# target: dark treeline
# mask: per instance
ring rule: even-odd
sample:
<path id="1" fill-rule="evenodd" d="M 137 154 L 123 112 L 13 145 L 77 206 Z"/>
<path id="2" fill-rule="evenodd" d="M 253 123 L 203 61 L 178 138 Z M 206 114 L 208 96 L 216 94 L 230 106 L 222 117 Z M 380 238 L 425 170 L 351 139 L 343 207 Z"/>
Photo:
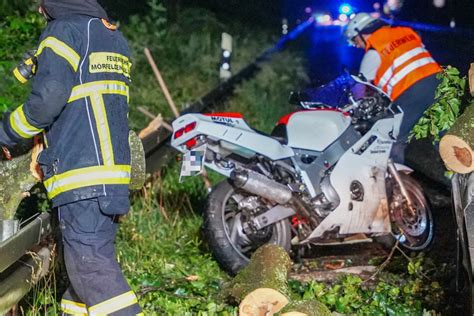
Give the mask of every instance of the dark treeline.
<path id="1" fill-rule="evenodd" d="M 113 19 L 123 19 L 131 15 L 135 14 L 146 13 L 148 9 L 147 0 L 136 0 L 132 1 L 118 0 L 99 0 L 98 2 L 102 4 L 107 10 Z M 17 0 L 13 1 L 9 0 L 0 0 L 0 18 L 3 17 L 18 14 L 22 14 L 29 10 L 34 9 L 40 1 L 22 0 Z"/>
<path id="2" fill-rule="evenodd" d="M 182 0 L 183 5 L 189 6 L 190 5 L 203 7 L 215 12 L 220 19 L 238 19 L 242 22 L 255 25 L 266 26 L 274 26 L 281 23 L 283 0 L 255 0 L 251 1 L 233 0 L 228 0 L 224 1 L 220 0 Z M 170 0 L 167 2 L 178 2 L 175 0 Z"/>
<path id="3" fill-rule="evenodd" d="M 256 0 L 252 1 L 230 0 L 223 1 L 219 0 L 155 0 L 157 3 L 161 3 L 166 7 L 169 19 L 176 20 L 178 16 L 185 8 L 196 7 L 207 9 L 217 15 L 220 20 L 236 20 L 253 25 L 265 26 L 269 26 L 273 27 L 281 23 L 282 11 L 282 4 L 283 0 Z M 137 14 L 141 14 L 145 15 L 149 10 L 148 3 L 154 0 L 97 0 L 104 6 L 112 19 L 126 21 L 129 16 Z M 5 0 L 0 0 L 0 17 L 22 13 L 32 9 L 34 5 L 31 0 L 17 0 L 13 1 Z"/>

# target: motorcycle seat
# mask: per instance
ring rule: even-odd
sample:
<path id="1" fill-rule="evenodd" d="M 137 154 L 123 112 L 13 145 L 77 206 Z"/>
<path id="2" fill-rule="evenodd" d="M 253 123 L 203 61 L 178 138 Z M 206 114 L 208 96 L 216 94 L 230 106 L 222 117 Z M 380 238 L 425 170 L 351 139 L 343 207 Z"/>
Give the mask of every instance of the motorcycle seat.
<path id="1" fill-rule="evenodd" d="M 282 124 L 277 124 L 279 125 L 276 125 L 272 132 L 270 136 L 278 141 L 282 144 L 287 145 L 288 143 L 288 139 L 287 134 L 286 125 Z"/>
<path id="2" fill-rule="evenodd" d="M 286 130 L 286 128 L 287 127 L 283 126 L 285 135 L 283 135 L 279 133 L 275 133 L 275 129 L 280 125 L 277 125 L 273 130 L 271 134 L 268 134 L 264 132 L 260 131 L 256 129 L 252 129 L 258 134 L 272 138 L 276 140 L 280 143 L 284 145 L 287 145 Z"/>

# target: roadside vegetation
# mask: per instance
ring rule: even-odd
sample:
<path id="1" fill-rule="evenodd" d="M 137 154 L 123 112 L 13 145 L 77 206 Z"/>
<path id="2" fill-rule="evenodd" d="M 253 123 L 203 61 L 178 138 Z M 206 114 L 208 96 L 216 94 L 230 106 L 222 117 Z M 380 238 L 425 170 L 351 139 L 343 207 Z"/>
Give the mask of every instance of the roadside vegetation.
<path id="1" fill-rule="evenodd" d="M 218 289 L 230 278 L 220 269 L 207 250 L 200 233 L 201 218 L 200 213 L 205 203 L 206 190 L 200 178 L 193 178 L 178 184 L 179 165 L 173 162 L 160 172 L 141 191 L 134 194 L 131 213 L 123 218 L 117 241 L 117 257 L 131 286 L 138 294 L 146 315 L 236 315 L 238 309 L 221 300 Z M 234 35 L 233 69 L 235 73 L 276 41 L 278 33 L 263 29 L 257 30 L 230 21 L 225 24 L 208 11 L 190 8 L 181 10 L 172 22 L 168 20 L 167 13 L 160 0 L 148 0 L 149 8 L 146 16 L 132 16 L 121 22 L 121 29 L 129 40 L 133 53 L 133 85 L 131 92 L 130 126 L 137 131 L 146 126 L 149 119 L 135 109 L 142 105 L 154 114 L 162 113 L 165 118 L 172 118 L 171 113 L 143 54 L 143 48 L 147 47 L 151 50 L 175 101 L 181 109 L 219 84 L 218 67 L 220 55 L 220 34 L 224 31 Z M 316 297 L 334 311 L 345 314 L 376 315 L 423 315 L 424 311 L 445 308 L 446 296 L 442 290 L 449 267 L 436 265 L 425 256 L 411 257 L 394 257 L 377 276 L 377 280 L 365 281 L 355 276 L 348 276 L 333 284 L 290 282 L 295 297 L 307 298 Z M 304 86 L 307 82 L 303 60 L 296 52 L 289 50 L 276 55 L 264 66 L 256 77 L 240 85 L 223 109 L 241 112 L 255 129 L 270 132 L 277 119 L 292 109 L 287 102 L 289 92 Z M 22 86 L 14 80 L 10 73 L 25 51 L 32 49 L 44 23 L 35 12 L 21 13 L 21 7 L 7 9 L 0 25 L 0 77 L 0 112 L 13 108 L 25 100 L 29 86 Z M 57 263 L 58 274 L 52 274 L 35 288 L 20 305 L 26 315 L 59 315 L 58 296 L 64 286 L 63 268 Z M 10 6 L 4 0 L 0 8 Z M 217 177 L 211 173 L 211 180 L 217 181 Z"/>
<path id="2" fill-rule="evenodd" d="M 460 72 L 456 67 L 448 66 L 443 68 L 443 71 L 436 76 L 440 81 L 440 85 L 437 87 L 435 95 L 436 101 L 424 114 L 412 131 L 412 137 L 419 139 L 431 137 L 435 141 L 439 141 L 441 136 L 447 132 L 467 106 L 474 104 L 474 99 L 468 91 L 468 81 L 466 76 L 462 76 Z"/>

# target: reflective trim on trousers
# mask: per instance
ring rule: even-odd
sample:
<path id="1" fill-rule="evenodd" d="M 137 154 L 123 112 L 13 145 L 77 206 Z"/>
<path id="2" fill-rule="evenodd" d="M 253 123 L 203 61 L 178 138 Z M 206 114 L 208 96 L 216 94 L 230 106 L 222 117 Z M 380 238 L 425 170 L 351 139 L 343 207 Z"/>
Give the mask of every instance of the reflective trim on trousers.
<path id="1" fill-rule="evenodd" d="M 63 299 L 61 301 L 61 309 L 65 314 L 74 315 L 83 315 L 87 316 L 88 312 L 85 304 L 72 301 Z"/>
<path id="2" fill-rule="evenodd" d="M 79 65 L 80 61 L 80 57 L 70 46 L 54 37 L 50 36 L 41 42 L 38 48 L 36 56 L 42 55 L 41 54 L 45 48 L 51 49 L 54 53 L 63 58 L 71 65 L 75 72 L 77 72 Z"/>
<path id="3" fill-rule="evenodd" d="M 110 185 L 119 184 L 128 185 L 130 181 L 131 166 L 127 165 L 115 165 L 113 166 L 97 166 L 73 170 L 60 174 L 54 176 L 45 181 L 44 184 L 48 192 L 48 196 L 51 200 L 58 195 L 65 192 L 76 189 L 96 185 Z"/>
<path id="4" fill-rule="evenodd" d="M 17 134 L 23 138 L 31 138 L 41 132 L 42 132 L 42 129 L 37 128 L 29 123 L 26 117 L 23 108 L 23 104 L 16 109 L 16 110 L 11 113 L 10 118 L 10 126 Z"/>
<path id="5" fill-rule="evenodd" d="M 138 303 L 138 300 L 136 296 L 133 292 L 134 291 L 130 291 L 123 294 L 119 295 L 101 303 L 95 305 L 89 308 L 89 316 L 101 315 L 105 315 L 113 313 L 121 310 Z"/>

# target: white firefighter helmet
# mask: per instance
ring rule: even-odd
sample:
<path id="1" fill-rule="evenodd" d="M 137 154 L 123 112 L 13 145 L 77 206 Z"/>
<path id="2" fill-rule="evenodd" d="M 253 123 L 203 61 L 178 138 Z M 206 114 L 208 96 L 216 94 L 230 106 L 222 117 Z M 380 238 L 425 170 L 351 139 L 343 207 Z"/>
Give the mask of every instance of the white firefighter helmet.
<path id="1" fill-rule="evenodd" d="M 346 27 L 344 31 L 344 37 L 346 38 L 350 45 L 355 45 L 354 39 L 357 35 L 361 34 L 364 29 L 368 26 L 379 20 L 371 16 L 367 13 L 357 13 L 354 18 L 350 20 Z"/>

